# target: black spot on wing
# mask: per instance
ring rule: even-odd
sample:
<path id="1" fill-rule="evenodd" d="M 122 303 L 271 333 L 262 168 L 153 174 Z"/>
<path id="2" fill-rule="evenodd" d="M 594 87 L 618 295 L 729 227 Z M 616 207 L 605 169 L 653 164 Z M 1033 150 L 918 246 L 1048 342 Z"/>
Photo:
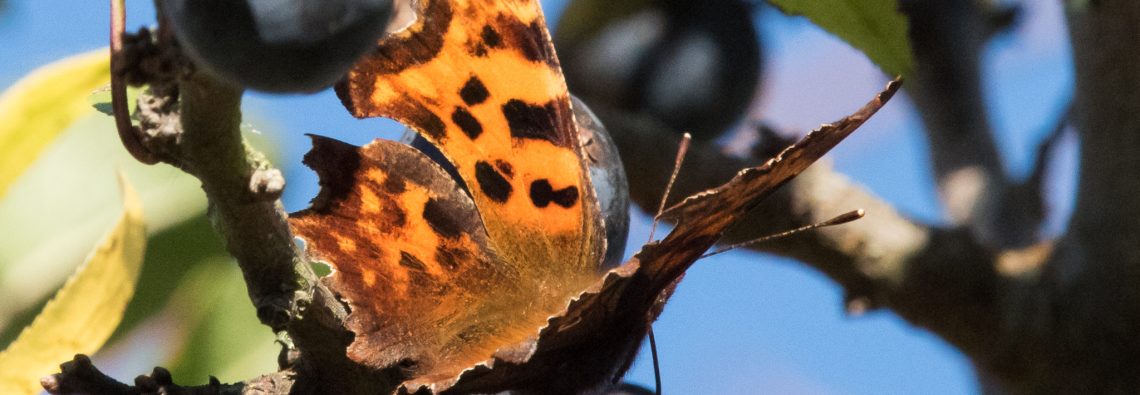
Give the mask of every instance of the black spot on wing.
<path id="1" fill-rule="evenodd" d="M 472 141 L 479 137 L 483 131 L 482 125 L 472 114 L 462 107 L 456 107 L 452 114 L 451 119 Z"/>
<path id="2" fill-rule="evenodd" d="M 481 37 L 484 43 L 487 47 L 494 48 L 499 48 L 502 44 L 502 37 L 492 26 L 488 25 L 484 25 L 481 33 Z"/>
<path id="3" fill-rule="evenodd" d="M 557 64 L 557 61 L 550 40 L 547 36 L 546 29 L 536 21 L 532 21 L 527 27 L 528 35 L 535 38 L 533 49 L 528 48 L 527 59 L 536 62 L 544 62 Z"/>
<path id="4" fill-rule="evenodd" d="M 486 87 L 478 77 L 472 76 L 459 91 L 459 95 L 467 105 L 474 105 L 482 103 L 489 97 L 489 93 Z"/>
<path id="5" fill-rule="evenodd" d="M 530 198 L 535 206 L 541 208 L 547 207 L 551 202 L 565 208 L 571 207 L 578 201 L 579 195 L 577 188 L 572 186 L 557 190 L 554 190 L 548 179 L 542 179 L 532 182 L 530 188 Z"/>
<path id="6" fill-rule="evenodd" d="M 508 178 L 513 178 L 514 173 L 513 167 L 509 162 L 502 160 L 496 160 L 495 165 L 498 169 L 501 172 Z"/>
<path id="7" fill-rule="evenodd" d="M 477 43 L 469 49 L 470 54 L 473 56 L 482 58 L 487 56 L 488 50 L 486 46 L 481 43 Z"/>
<path id="8" fill-rule="evenodd" d="M 393 195 L 398 195 L 404 193 L 407 187 L 405 179 L 392 174 L 387 177 L 381 185 L 381 188 L 387 193 Z"/>
<path id="9" fill-rule="evenodd" d="M 537 20 L 533 21 L 528 24 L 514 17 L 500 16 L 495 23 L 500 28 L 499 32 L 507 46 L 520 52 L 522 56 L 530 62 L 543 63 L 553 67 L 558 65 L 558 61 L 554 53 L 553 45 L 542 24 Z"/>
<path id="10" fill-rule="evenodd" d="M 401 257 L 398 263 L 402 266 L 409 269 L 419 271 L 426 271 L 426 266 L 421 260 L 417 258 L 413 255 L 405 251 L 400 252 Z"/>
<path id="11" fill-rule="evenodd" d="M 448 210 L 448 206 L 443 202 L 434 198 L 429 198 L 425 204 L 423 210 L 423 218 L 436 233 L 447 238 L 456 238 L 460 236 L 463 231 L 461 224 L 456 221 L 456 215 Z"/>
<path id="12" fill-rule="evenodd" d="M 434 113 L 425 107 L 409 100 L 407 106 L 402 109 L 409 122 L 415 127 L 436 141 L 440 141 L 446 137 L 446 126 L 442 120 Z"/>
<path id="13" fill-rule="evenodd" d="M 471 267 L 477 259 L 475 254 L 469 251 L 459 248 L 455 248 L 444 245 L 440 245 L 436 250 L 435 259 L 443 268 L 453 271 L 465 266 Z"/>
<path id="14" fill-rule="evenodd" d="M 381 223 L 394 228 L 403 228 L 407 223 L 407 214 L 394 200 L 386 199 L 381 199 L 381 206 L 382 208 L 376 219 Z"/>
<path id="15" fill-rule="evenodd" d="M 510 133 L 513 138 L 521 138 L 545 140 L 562 147 L 570 147 L 569 136 L 573 127 L 568 118 L 569 108 L 556 100 L 542 105 L 533 105 L 517 99 L 511 99 L 502 106 L 502 111 L 508 123 Z"/>
<path id="16" fill-rule="evenodd" d="M 499 203 L 503 203 L 507 201 L 513 191 L 513 188 L 507 179 L 492 166 L 486 162 L 482 161 L 478 161 L 475 166 L 475 177 L 483 193 L 492 200 Z"/>

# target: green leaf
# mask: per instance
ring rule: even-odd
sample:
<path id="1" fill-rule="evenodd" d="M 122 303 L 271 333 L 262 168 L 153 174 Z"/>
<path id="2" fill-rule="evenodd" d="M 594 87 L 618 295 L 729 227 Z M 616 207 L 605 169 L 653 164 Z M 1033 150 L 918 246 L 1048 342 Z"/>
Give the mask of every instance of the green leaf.
<path id="1" fill-rule="evenodd" d="M 191 219 L 162 230 L 155 232 L 155 211 L 151 209 L 151 204 L 144 198 L 142 203 L 147 209 L 144 213 L 147 223 L 148 236 L 145 256 L 134 297 L 127 306 L 123 319 L 107 344 L 115 347 L 117 340 L 129 335 L 130 331 L 162 311 L 177 288 L 172 286 L 181 282 L 195 266 L 223 259 L 229 266 L 237 267 L 223 247 L 219 238 L 203 212 Z M 12 310 L 0 334 L 0 350 L 13 341 L 24 327 L 28 326 L 53 295 L 47 294 L 40 298 L 21 304 L 20 308 Z M 34 276 L 40 282 L 47 282 L 53 292 L 59 288 L 66 278 L 56 281 Z M 140 193 L 144 196 L 144 185 L 134 176 L 130 176 Z M 152 360 L 139 369 L 145 370 L 160 361 Z M 6 297 L 7 290 L 0 290 L 0 301 Z M 87 243 L 87 250 L 97 237 L 92 237 Z M 103 226 L 111 227 L 113 219 Z M 20 275 L 15 278 L 29 278 L 28 275 Z M 74 271 L 73 263 L 68 274 Z M 151 331 L 147 336 L 155 337 Z M 16 299 L 13 295 L 7 299 Z M 78 261 L 82 256 L 72 261 Z"/>
<path id="2" fill-rule="evenodd" d="M 105 85 L 92 92 L 87 99 L 89 105 L 97 111 L 107 116 L 113 116 L 112 97 L 110 85 Z M 132 87 L 128 86 L 126 90 L 126 103 L 135 103 L 143 89 L 139 87 Z M 138 122 L 137 106 L 131 105 L 127 107 L 132 120 Z"/>
<path id="3" fill-rule="evenodd" d="M 102 49 L 70 57 L 40 68 L 19 81 L 0 95 L 0 196 L 4 195 L 9 187 L 56 137 L 81 116 L 92 111 L 87 98 L 91 92 L 108 83 L 110 78 L 108 50 Z"/>
<path id="4" fill-rule="evenodd" d="M 139 197 L 123 175 L 121 178 L 124 212 L 114 227 L 37 317 L 6 350 L 0 353 L 0 394 L 34 394 L 40 391 L 39 378 L 57 371 L 57 365 L 78 353 L 93 353 L 99 349 L 119 324 L 126 306 L 133 294 L 145 249 L 146 233 Z"/>
<path id="5" fill-rule="evenodd" d="M 803 15 L 817 25 L 837 36 L 864 53 L 885 72 L 893 76 L 900 75 L 908 78 L 913 68 L 913 61 L 907 32 L 908 22 L 905 16 L 898 12 L 898 0 L 770 0 L 771 3 L 789 15 Z"/>
<path id="6" fill-rule="evenodd" d="M 21 313 L 38 311 L 37 304 L 56 290 L 74 269 L 74 263 L 82 260 L 90 248 L 115 221 L 119 214 L 119 196 L 113 175 L 118 168 L 126 173 L 136 187 L 144 206 L 150 234 L 156 234 L 191 219 L 205 216 L 206 201 L 197 180 L 175 168 L 163 165 L 149 166 L 141 164 L 127 153 L 118 140 L 112 118 L 91 110 L 52 143 L 12 186 L 7 195 L 0 200 L 0 255 L 0 309 L 0 327 L 15 326 Z"/>
<path id="7" fill-rule="evenodd" d="M 190 382 L 206 381 L 208 376 L 213 375 L 225 382 L 245 379 L 276 369 L 276 361 L 282 347 L 274 342 L 274 335 L 258 321 L 255 308 L 249 301 L 245 284 L 238 266 L 227 256 L 199 263 L 187 275 L 177 288 L 165 310 L 177 312 L 178 327 L 187 332 L 177 335 L 185 343 L 174 358 L 164 364 L 174 375 Z"/>
<path id="8" fill-rule="evenodd" d="M 216 234 L 205 218 L 206 201 L 198 180 L 176 168 L 166 165 L 144 166 L 128 154 L 119 142 L 112 117 L 92 110 L 77 121 L 43 152 L 0 200 L 0 258 L 0 330 L 0 350 L 30 321 L 51 295 L 74 270 L 74 263 L 82 260 L 92 244 L 113 224 L 119 214 L 117 189 L 112 177 L 116 169 L 125 171 L 136 187 L 143 202 L 149 236 L 146 261 L 136 294 L 120 327 L 122 333 L 164 307 L 173 288 L 189 268 L 206 256 L 227 255 Z M 250 143 L 272 157 L 277 150 L 267 136 L 249 132 Z M 97 95 L 88 95 L 88 105 L 102 101 Z M 273 125 L 269 120 L 259 120 L 259 124 Z"/>

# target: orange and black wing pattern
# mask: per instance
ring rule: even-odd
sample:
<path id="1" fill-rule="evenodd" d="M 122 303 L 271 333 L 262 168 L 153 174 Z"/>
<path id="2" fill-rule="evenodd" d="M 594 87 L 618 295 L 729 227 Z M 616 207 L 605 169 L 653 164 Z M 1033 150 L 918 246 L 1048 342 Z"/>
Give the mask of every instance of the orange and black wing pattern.
<path id="1" fill-rule="evenodd" d="M 537 0 L 427 0 L 418 2 L 419 19 L 408 28 L 386 38 L 350 72 L 336 90 L 348 109 L 358 117 L 389 117 L 405 123 L 437 146 L 460 176 L 459 181 L 417 149 L 385 140 L 358 147 L 317 136 L 305 162 L 321 176 L 321 191 L 309 209 L 291 215 L 294 233 L 306 242 L 307 254 L 330 265 L 334 272 L 324 281 L 351 307 L 347 326 L 357 335 L 347 351 L 352 359 L 377 369 L 398 367 L 410 375 L 404 385 L 411 390 L 423 386 L 437 392 L 451 386 L 461 373 L 506 352 L 525 357 L 525 345 L 583 289 L 600 278 L 605 242 L 597 201 L 589 177 L 568 95 Z"/>
<path id="2" fill-rule="evenodd" d="M 405 123 L 436 145 L 454 166 L 471 192 L 493 244 L 510 263 L 525 271 L 554 271 L 551 275 L 560 276 L 597 269 L 601 226 L 582 155 L 567 89 L 537 0 L 428 0 L 419 3 L 421 16 L 412 26 L 383 40 L 378 47 L 355 66 L 336 90 L 347 108 L 358 117 L 389 117 Z"/>
<path id="3" fill-rule="evenodd" d="M 304 161 L 320 175 L 322 190 L 309 209 L 291 214 L 291 229 L 305 241 L 310 258 L 330 263 L 335 272 L 328 278 L 329 286 L 350 304 L 351 312 L 347 325 L 358 335 L 348 352 L 353 359 L 379 369 L 410 360 L 430 369 L 439 361 L 460 360 L 448 352 L 470 351 L 470 345 L 456 344 L 454 339 L 467 339 L 475 343 L 487 340 L 477 333 L 491 329 L 477 327 L 493 304 L 484 301 L 485 288 L 513 281 L 518 274 L 502 270 L 474 208 L 473 202 L 439 166 L 420 152 L 397 142 L 378 140 L 361 148 L 328 138 L 313 136 L 313 147 Z M 426 328 L 439 328 L 439 338 L 422 338 Z"/>

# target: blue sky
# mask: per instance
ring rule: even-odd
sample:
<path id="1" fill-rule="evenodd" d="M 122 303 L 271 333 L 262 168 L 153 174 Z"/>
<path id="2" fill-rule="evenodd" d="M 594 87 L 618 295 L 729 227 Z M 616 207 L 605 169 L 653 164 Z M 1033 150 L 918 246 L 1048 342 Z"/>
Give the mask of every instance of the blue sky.
<path id="1" fill-rule="evenodd" d="M 969 362 L 939 339 L 884 311 L 853 318 L 843 315 L 841 290 L 820 274 L 792 261 L 741 251 L 699 262 L 688 274 L 656 326 L 666 393 L 890 394 L 894 393 L 965 394 L 977 392 Z M 764 93 L 750 116 L 789 130 L 807 130 L 846 114 L 868 99 L 887 81 L 861 54 L 802 20 L 764 9 L 757 17 L 767 53 L 767 72 L 762 81 Z M 1009 36 L 997 40 L 986 55 L 985 82 L 993 126 L 1002 131 L 997 140 L 1011 174 L 1025 174 L 1037 140 L 1050 128 L 1070 92 L 1073 77 L 1060 6 L 1053 0 L 1026 1 L 1026 21 Z M 830 156 L 837 167 L 910 215 L 937 223 L 941 219 L 918 119 L 905 97 L 894 101 Z M 329 91 L 307 96 L 246 95 L 247 122 L 282 145 L 281 165 L 289 182 L 284 199 L 288 210 L 302 209 L 316 191 L 316 177 L 299 163 L 308 143 L 303 133 L 320 133 L 356 143 L 394 134 L 401 127 L 388 120 L 354 120 Z M 106 43 L 108 6 L 105 1 L 43 0 L 10 0 L 6 15 L 0 17 L 0 87 L 7 87 L 29 70 L 69 54 L 102 47 Z M 1072 177 L 1053 177 L 1051 196 L 1060 213 L 1068 206 Z M 130 27 L 154 22 L 147 0 L 129 0 Z M 633 220 L 630 254 L 646 236 L 649 221 L 640 213 Z M 652 368 L 645 357 L 634 366 L 629 380 L 652 384 Z M 544 1 L 552 21 L 563 1 Z M 1056 168 L 1072 167 L 1072 153 L 1058 161 Z M 1063 223 L 1063 213 L 1053 226 Z"/>

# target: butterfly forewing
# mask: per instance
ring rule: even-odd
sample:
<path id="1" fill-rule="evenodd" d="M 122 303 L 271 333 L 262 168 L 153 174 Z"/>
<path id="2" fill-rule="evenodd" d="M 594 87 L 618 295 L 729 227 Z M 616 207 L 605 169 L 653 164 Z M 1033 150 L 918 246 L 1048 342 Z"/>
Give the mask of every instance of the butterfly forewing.
<path id="1" fill-rule="evenodd" d="M 391 117 L 407 124 L 438 146 L 468 185 L 493 244 L 508 261 L 522 270 L 550 271 L 557 277 L 591 272 L 598 265 L 600 244 L 597 208 L 582 159 L 570 99 L 537 1 L 438 0 L 421 2 L 422 17 L 408 29 L 387 38 L 349 73 L 347 80 L 338 86 L 338 93 L 348 108 L 358 117 Z"/>

